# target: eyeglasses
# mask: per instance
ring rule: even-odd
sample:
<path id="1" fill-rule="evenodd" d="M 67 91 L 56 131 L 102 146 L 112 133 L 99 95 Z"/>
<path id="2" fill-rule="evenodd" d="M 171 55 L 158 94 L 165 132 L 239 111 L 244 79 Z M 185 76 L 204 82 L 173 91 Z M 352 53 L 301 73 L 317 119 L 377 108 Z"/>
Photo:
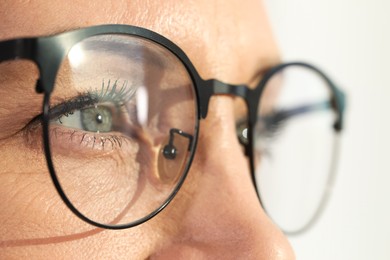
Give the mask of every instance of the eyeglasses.
<path id="1" fill-rule="evenodd" d="M 37 119 L 42 127 L 44 150 L 50 175 L 61 198 L 71 211 L 84 221 L 99 227 L 111 229 L 120 229 L 132 227 L 147 221 L 165 208 L 178 192 L 188 174 L 196 149 L 199 130 L 199 121 L 207 117 L 209 101 L 212 95 L 226 94 L 239 97 L 245 102 L 246 115 L 237 120 L 237 136 L 249 160 L 252 180 L 262 205 L 273 220 L 287 233 L 295 233 L 305 230 L 317 219 L 327 199 L 328 189 L 334 178 L 337 147 L 337 137 L 342 128 L 345 96 L 326 75 L 314 66 L 299 62 L 281 64 L 267 70 L 255 87 L 227 84 L 215 79 L 203 80 L 182 50 L 163 36 L 143 28 L 124 25 L 103 25 L 71 31 L 48 37 L 16 39 L 0 42 L 0 62 L 16 59 L 25 59 L 34 61 L 40 69 L 40 77 L 36 86 L 37 93 L 44 93 L 43 114 Z"/>

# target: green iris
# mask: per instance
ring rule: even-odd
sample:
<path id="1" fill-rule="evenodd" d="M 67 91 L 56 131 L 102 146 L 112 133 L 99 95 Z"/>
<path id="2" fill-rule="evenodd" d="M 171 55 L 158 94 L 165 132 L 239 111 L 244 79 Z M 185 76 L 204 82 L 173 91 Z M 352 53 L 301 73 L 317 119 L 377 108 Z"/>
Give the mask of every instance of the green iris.
<path id="1" fill-rule="evenodd" d="M 87 108 L 80 111 L 81 117 L 81 123 L 84 130 L 92 132 L 108 132 L 112 131 L 112 114 L 109 108 L 102 106 L 97 106 L 95 107 Z"/>

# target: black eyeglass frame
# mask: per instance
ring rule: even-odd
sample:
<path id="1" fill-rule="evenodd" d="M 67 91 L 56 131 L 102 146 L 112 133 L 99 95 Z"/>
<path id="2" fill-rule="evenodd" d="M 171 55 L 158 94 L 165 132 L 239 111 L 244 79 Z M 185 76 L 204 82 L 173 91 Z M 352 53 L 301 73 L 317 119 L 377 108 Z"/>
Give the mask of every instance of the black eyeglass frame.
<path id="1" fill-rule="evenodd" d="M 245 154 L 249 159 L 251 177 L 254 187 L 258 191 L 255 177 L 254 154 L 254 134 L 253 130 L 256 124 L 260 98 L 268 80 L 279 71 L 290 66 L 298 66 L 307 68 L 312 70 L 325 80 L 332 94 L 331 105 L 337 115 L 334 125 L 334 130 L 339 133 L 343 127 L 343 116 L 345 108 L 345 95 L 323 72 L 314 66 L 303 62 L 295 62 L 280 64 L 267 71 L 255 88 L 250 88 L 246 85 L 231 85 L 215 79 L 204 80 L 200 76 L 185 53 L 175 44 L 165 37 L 147 29 L 129 25 L 100 25 L 62 33 L 54 36 L 13 39 L 0 42 L 0 62 L 19 59 L 24 59 L 32 61 L 38 66 L 40 73 L 36 86 L 36 92 L 44 94 L 42 121 L 44 148 L 47 164 L 52 180 L 60 196 L 69 209 L 81 219 L 90 224 L 101 228 L 112 229 L 121 229 L 133 227 L 149 220 L 165 208 L 173 199 L 181 187 L 188 173 L 193 160 L 197 144 L 200 120 L 207 117 L 209 101 L 213 95 L 226 94 L 241 97 L 246 103 L 248 110 L 247 134 L 248 142 L 244 144 Z M 194 138 L 191 143 L 190 148 L 191 155 L 183 173 L 175 189 L 161 206 L 143 218 L 131 223 L 118 225 L 108 225 L 96 222 L 85 216 L 76 209 L 67 197 L 62 188 L 56 175 L 52 160 L 49 142 L 50 104 L 50 96 L 54 87 L 57 73 L 66 55 L 75 44 L 87 38 L 104 34 L 118 34 L 139 37 L 152 41 L 166 48 L 181 61 L 187 70 L 195 86 L 196 100 L 198 107 Z M 262 203 L 260 195 L 257 191 L 261 205 Z"/>

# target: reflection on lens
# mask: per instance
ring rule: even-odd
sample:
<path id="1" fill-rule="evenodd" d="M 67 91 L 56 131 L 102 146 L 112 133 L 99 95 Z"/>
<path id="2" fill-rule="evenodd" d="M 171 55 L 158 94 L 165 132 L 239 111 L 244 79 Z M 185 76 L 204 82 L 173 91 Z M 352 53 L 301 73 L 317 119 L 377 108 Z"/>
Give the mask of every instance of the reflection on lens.
<path id="1" fill-rule="evenodd" d="M 191 156 L 192 139 L 195 135 L 197 115 L 197 109 L 193 84 L 191 78 L 182 63 L 169 51 L 150 41 L 137 37 L 118 35 L 101 35 L 89 38 L 75 45 L 70 51 L 60 68 L 51 100 L 50 121 L 49 132 L 52 163 L 63 193 L 77 211 L 93 222 L 105 225 L 127 225 L 138 221 L 148 216 L 165 204 L 182 180 Z M 169 144 L 175 147 L 175 158 L 166 158 L 163 148 Z M 172 128 L 181 133 L 171 138 Z"/>
<path id="2" fill-rule="evenodd" d="M 331 95 L 330 88 L 321 76 L 312 69 L 301 66 L 291 66 L 283 69 L 269 80 L 265 88 L 260 105 L 258 122 L 255 129 L 256 181 L 263 206 L 272 219 L 287 233 L 299 232 L 309 225 L 321 208 L 332 172 L 333 156 L 335 141 L 335 133 L 333 126 L 336 116 L 331 105 Z"/>

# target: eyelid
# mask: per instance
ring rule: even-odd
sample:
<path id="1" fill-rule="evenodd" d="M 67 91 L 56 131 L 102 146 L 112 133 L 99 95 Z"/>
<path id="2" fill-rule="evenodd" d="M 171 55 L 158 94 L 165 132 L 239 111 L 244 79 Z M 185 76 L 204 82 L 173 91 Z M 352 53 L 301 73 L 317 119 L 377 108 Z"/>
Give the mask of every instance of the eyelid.
<path id="1" fill-rule="evenodd" d="M 98 99 L 96 97 L 92 97 L 89 93 L 85 95 L 81 95 L 50 108 L 49 112 L 50 118 L 51 120 L 56 119 L 64 115 L 66 115 L 76 110 L 80 110 L 81 109 L 92 106 L 98 103 Z"/>

